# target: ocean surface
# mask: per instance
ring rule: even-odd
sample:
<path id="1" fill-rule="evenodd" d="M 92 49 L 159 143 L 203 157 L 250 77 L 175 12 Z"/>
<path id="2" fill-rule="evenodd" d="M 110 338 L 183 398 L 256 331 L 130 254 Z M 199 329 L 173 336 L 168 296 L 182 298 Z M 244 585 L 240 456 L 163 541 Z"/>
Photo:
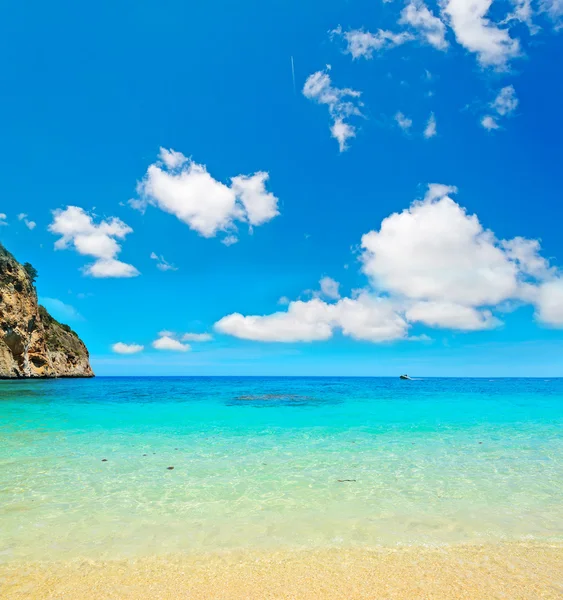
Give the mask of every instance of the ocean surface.
<path id="1" fill-rule="evenodd" d="M 0 381 L 0 562 L 86 557 L 107 559 L 228 549 L 312 549 L 523 541 L 563 542 L 563 379 L 423 379 L 412 381 L 376 378 L 97 378 L 90 380 Z"/>

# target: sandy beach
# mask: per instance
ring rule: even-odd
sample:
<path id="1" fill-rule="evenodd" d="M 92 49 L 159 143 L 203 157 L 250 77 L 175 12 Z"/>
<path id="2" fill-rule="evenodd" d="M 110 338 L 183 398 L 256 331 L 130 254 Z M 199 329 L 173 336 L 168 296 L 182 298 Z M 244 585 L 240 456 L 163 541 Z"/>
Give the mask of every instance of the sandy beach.
<path id="1" fill-rule="evenodd" d="M 143 599 L 147 600 L 208 599 L 375 599 L 490 600 L 494 598 L 516 600 L 556 599 L 563 597 L 563 545 L 508 543 L 492 545 L 462 545 L 438 548 L 408 547 L 397 549 L 332 549 L 312 551 L 240 552 L 177 555 L 110 561 L 77 560 L 70 562 L 10 563 L 0 566 L 1 597 L 5 600 L 76 600 Z"/>

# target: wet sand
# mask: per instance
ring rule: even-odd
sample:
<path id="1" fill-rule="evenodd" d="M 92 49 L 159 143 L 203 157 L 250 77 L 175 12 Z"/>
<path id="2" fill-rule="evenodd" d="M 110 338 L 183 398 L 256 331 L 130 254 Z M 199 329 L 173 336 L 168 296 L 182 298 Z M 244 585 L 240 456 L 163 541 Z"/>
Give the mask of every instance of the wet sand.
<path id="1" fill-rule="evenodd" d="M 463 545 L 434 548 L 413 546 L 397 549 L 347 549 L 263 551 L 243 551 L 208 554 L 189 554 L 106 561 L 77 560 L 70 562 L 7 563 L 0 566 L 0 597 L 4 600 L 106 600 L 137 599 L 141 600 L 218 599 L 328 599 L 451 600 L 455 599 L 482 600 L 502 599 L 515 600 L 563 599 L 563 544 L 506 543 L 485 545 Z"/>

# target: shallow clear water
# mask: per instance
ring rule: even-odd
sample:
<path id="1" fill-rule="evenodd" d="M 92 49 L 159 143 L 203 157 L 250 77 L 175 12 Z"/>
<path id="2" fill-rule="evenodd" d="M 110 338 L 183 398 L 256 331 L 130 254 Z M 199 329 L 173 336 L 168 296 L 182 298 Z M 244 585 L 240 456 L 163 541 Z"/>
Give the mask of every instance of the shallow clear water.
<path id="1" fill-rule="evenodd" d="M 563 541 L 563 380 L 499 379 L 433 379 L 413 381 L 371 378 L 98 378 L 92 380 L 0 381 L 0 560 L 66 558 L 76 556 L 113 558 L 125 556 L 234 548 L 361 546 L 535 539 Z"/>

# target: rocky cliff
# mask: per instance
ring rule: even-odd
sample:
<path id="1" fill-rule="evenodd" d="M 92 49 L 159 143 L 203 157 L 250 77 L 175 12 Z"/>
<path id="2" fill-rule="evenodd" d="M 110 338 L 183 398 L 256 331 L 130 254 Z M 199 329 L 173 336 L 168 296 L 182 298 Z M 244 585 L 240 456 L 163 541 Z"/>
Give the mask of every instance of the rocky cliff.
<path id="1" fill-rule="evenodd" d="M 89 355 L 86 347 L 75 332 L 67 325 L 61 324 L 52 317 L 44 307 L 38 305 L 37 294 L 33 281 L 34 271 L 30 265 L 22 266 L 0 243 L 0 378 L 53 377 L 93 377 L 94 375 L 89 363 Z"/>

